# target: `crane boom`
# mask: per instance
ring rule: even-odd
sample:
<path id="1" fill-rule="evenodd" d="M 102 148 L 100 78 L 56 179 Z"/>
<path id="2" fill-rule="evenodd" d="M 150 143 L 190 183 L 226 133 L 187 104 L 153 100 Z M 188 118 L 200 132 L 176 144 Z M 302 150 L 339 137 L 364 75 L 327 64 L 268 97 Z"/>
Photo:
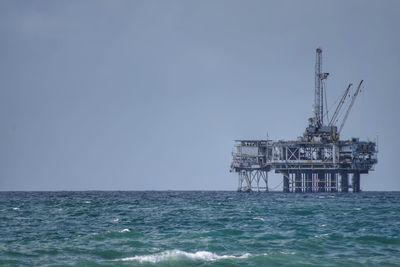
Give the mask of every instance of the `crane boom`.
<path id="1" fill-rule="evenodd" d="M 352 107 L 359 92 L 362 84 L 363 82 L 363 80 L 360 81 L 362 82 L 360 82 L 356 91 L 353 96 L 350 104 L 346 112 L 345 116 L 339 129 L 338 134 L 340 134 L 342 129 L 343 129 L 343 127 L 350 112 Z"/>
<path id="2" fill-rule="evenodd" d="M 335 111 L 328 125 L 328 126 L 332 126 L 335 122 L 344 103 L 349 92 L 350 88 L 352 85 L 352 83 L 350 83 L 346 89 Z"/>

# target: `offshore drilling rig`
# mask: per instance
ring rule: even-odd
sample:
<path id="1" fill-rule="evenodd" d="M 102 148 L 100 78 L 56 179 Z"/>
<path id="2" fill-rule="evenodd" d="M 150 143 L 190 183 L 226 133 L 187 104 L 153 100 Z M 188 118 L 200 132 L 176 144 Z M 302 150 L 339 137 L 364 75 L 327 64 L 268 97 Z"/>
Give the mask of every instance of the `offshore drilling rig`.
<path id="1" fill-rule="evenodd" d="M 375 142 L 360 141 L 358 137 L 350 140 L 340 140 L 340 134 L 362 86 L 362 80 L 352 95 L 351 90 L 352 84 L 348 85 L 331 118 L 327 118 L 327 123 L 324 123 L 324 82 L 330 74 L 322 72 L 322 49 L 317 47 L 316 52 L 315 77 L 315 89 L 313 110 L 314 116 L 309 119 L 309 124 L 304 133 L 295 141 L 249 140 L 235 140 L 235 152 L 232 153 L 233 159 L 230 171 L 238 173 L 238 191 L 242 192 L 259 191 L 268 191 L 268 172 L 272 170 L 283 175 L 283 192 L 348 192 L 350 187 L 355 192 L 360 192 L 360 174 L 367 174 L 377 162 L 377 150 Z M 349 175 L 351 175 L 351 183 L 349 183 Z"/>

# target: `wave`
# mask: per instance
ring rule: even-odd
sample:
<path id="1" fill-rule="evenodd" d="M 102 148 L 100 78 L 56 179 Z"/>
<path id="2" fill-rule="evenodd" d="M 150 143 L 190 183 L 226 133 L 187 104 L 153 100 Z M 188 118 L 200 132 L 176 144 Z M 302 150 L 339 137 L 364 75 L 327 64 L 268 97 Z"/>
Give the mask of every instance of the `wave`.
<path id="1" fill-rule="evenodd" d="M 218 255 L 214 253 L 207 251 L 198 251 L 194 253 L 191 253 L 179 250 L 169 250 L 163 252 L 154 254 L 138 256 L 124 258 L 115 260 L 116 261 L 137 261 L 141 263 L 145 262 L 156 263 L 167 261 L 174 261 L 183 259 L 197 261 L 195 260 L 206 261 L 215 261 L 225 259 L 241 259 L 248 258 L 252 254 L 247 253 L 240 256 L 228 255 Z"/>

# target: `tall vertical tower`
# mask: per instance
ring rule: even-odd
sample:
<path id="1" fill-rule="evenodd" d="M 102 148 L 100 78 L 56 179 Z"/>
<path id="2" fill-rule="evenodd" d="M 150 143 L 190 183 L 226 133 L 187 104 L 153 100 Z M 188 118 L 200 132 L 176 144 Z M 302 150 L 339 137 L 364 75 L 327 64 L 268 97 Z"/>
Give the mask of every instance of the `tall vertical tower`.
<path id="1" fill-rule="evenodd" d="M 323 80 L 328 78 L 329 73 L 323 73 L 322 70 L 322 49 L 317 47 L 316 51 L 316 55 L 315 76 L 315 87 L 314 110 L 314 115 L 313 126 L 317 128 L 323 126 L 323 121 L 324 111 L 323 107 L 324 95 L 323 89 L 324 90 Z"/>

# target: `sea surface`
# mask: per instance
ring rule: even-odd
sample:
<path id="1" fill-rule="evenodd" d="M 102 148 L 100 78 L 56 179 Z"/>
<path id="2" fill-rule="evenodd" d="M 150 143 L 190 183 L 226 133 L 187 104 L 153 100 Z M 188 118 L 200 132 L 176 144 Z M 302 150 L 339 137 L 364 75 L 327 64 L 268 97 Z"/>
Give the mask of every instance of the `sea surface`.
<path id="1" fill-rule="evenodd" d="M 0 192 L 0 266 L 400 266 L 400 192 L 382 192 L 304 194 L 215 192 L 210 191 L 180 192 L 173 191 L 155 192 L 88 192 Z"/>

